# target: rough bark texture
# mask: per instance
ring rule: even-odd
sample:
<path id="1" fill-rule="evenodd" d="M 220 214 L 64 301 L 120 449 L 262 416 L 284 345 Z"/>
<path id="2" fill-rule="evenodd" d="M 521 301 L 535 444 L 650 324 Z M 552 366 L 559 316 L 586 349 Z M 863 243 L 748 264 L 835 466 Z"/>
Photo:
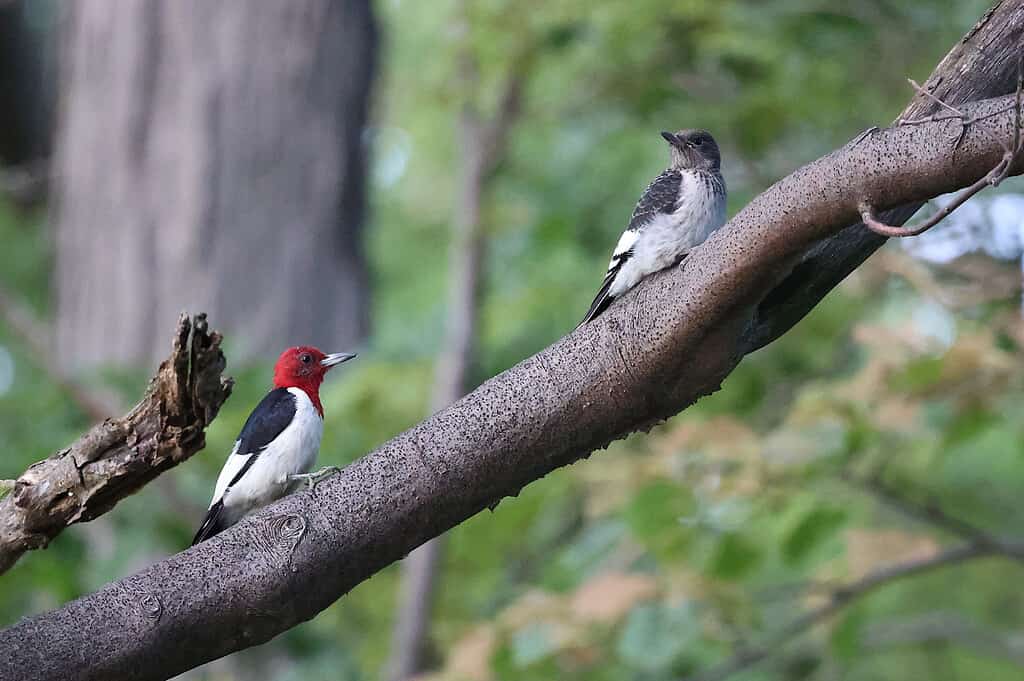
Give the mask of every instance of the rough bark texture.
<path id="1" fill-rule="evenodd" d="M 940 62 L 924 84 L 924 89 L 952 106 L 1009 93 L 1015 88 L 1018 55 L 1024 36 L 1024 7 L 1018 0 L 1003 0 L 996 3 Z M 801 319 L 833 288 L 885 243 L 885 238 L 869 230 L 861 222 L 857 222 L 811 248 L 783 281 L 759 304 L 757 314 L 745 333 L 745 351 L 751 352 L 775 340 Z M 902 118 L 908 119 L 936 112 L 939 106 L 918 93 L 901 113 Z M 905 223 L 924 203 L 913 202 L 887 212 L 883 217 L 887 223 L 895 225 Z"/>
<path id="2" fill-rule="evenodd" d="M 480 218 L 484 180 L 483 155 L 478 137 L 463 122 L 462 178 L 453 226 L 453 237 L 449 260 L 449 279 L 446 333 L 435 376 L 431 403 L 432 411 L 441 410 L 464 395 L 468 387 L 468 375 L 475 358 L 482 270 L 486 239 Z M 391 654 L 385 676 L 390 681 L 403 681 L 420 671 L 425 656 L 429 624 L 443 551 L 443 537 L 437 537 L 413 550 L 402 564 L 401 587 L 391 645 Z"/>
<path id="3" fill-rule="evenodd" d="M 193 320 L 181 315 L 170 355 L 160 366 L 141 402 L 124 417 L 102 421 L 69 447 L 31 466 L 15 482 L 14 490 L 0 501 L 0 573 L 10 568 L 26 550 L 43 548 L 68 525 L 92 520 L 166 470 L 189 458 L 205 446 L 204 432 L 231 391 L 232 380 L 222 376 L 226 361 L 220 349 L 221 335 L 208 330 L 205 315 L 199 315 Z"/>
<path id="4" fill-rule="evenodd" d="M 459 120 L 461 179 L 454 214 L 450 253 L 446 332 L 435 376 L 431 406 L 433 411 L 439 411 L 462 397 L 470 387 L 469 374 L 476 359 L 479 311 L 487 238 L 486 229 L 482 222 L 482 204 L 487 181 L 504 149 L 509 128 L 518 112 L 523 77 L 517 73 L 507 84 L 494 120 L 483 121 L 477 109 L 466 106 Z M 430 618 L 444 550 L 444 537 L 436 537 L 412 551 L 402 565 L 402 582 L 393 635 L 391 654 L 385 676 L 390 681 L 404 681 L 423 670 L 428 640 Z M 475 90 L 475 69 L 471 69 L 468 89 Z"/>
<path id="5" fill-rule="evenodd" d="M 322 610 L 361 581 L 414 548 L 560 466 L 572 463 L 615 439 L 669 417 L 715 389 L 746 352 L 781 333 L 822 296 L 827 282 L 863 254 L 841 236 L 865 199 L 881 209 L 916 202 L 969 185 L 995 166 L 1011 136 L 1012 116 L 1007 113 L 971 127 L 956 153 L 951 147 L 961 126 L 954 121 L 884 130 L 799 169 L 755 199 L 688 259 L 687 265 L 650 277 L 595 321 L 489 381 L 458 402 L 356 462 L 309 493 L 294 494 L 243 521 L 219 536 L 52 612 L 28 619 L 0 632 L 0 645 L 10 663 L 0 667 L 0 679 L 19 678 L 29 669 L 40 679 L 162 679 L 205 661 L 266 640 Z M 1024 0 L 1002 3 L 970 37 L 964 56 L 984 47 L 989 64 L 983 69 L 960 69 L 964 61 L 946 60 L 937 75 L 955 95 L 964 86 L 976 94 L 995 95 L 1012 91 L 1024 17 Z M 774 317 L 758 307 L 793 272 L 816 243 L 824 273 L 804 272 L 817 283 L 776 294 Z M 1010 97 L 966 107 L 974 113 L 1008 106 Z"/>
<path id="6" fill-rule="evenodd" d="M 162 329 L 183 309 L 207 309 L 233 341 L 233 357 L 275 355 L 289 345 L 309 342 L 334 351 L 354 346 L 366 333 L 368 287 L 360 238 L 364 209 L 365 146 L 363 137 L 377 37 L 369 0 L 292 0 L 283 3 L 252 0 L 112 0 L 61 4 L 66 13 L 62 65 L 62 107 L 57 142 L 54 196 L 57 203 L 57 345 L 61 359 L 73 368 L 111 362 L 156 361 L 163 353 Z M 116 309 L 121 331 L 113 336 L 107 332 Z"/>

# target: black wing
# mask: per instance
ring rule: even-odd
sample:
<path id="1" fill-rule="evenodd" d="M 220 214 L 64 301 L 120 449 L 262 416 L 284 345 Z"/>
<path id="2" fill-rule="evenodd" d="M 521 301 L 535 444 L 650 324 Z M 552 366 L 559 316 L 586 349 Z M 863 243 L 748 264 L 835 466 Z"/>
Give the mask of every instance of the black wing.
<path id="1" fill-rule="evenodd" d="M 651 182 L 644 192 L 632 213 L 627 230 L 638 231 L 657 214 L 674 212 L 677 207 L 681 186 L 682 174 L 679 170 L 667 169 Z"/>
<path id="2" fill-rule="evenodd" d="M 282 433 L 292 421 L 296 410 L 295 397 L 285 388 L 277 388 L 268 393 L 249 416 L 239 435 L 234 455 L 250 456 L 228 484 L 227 489 L 236 484 L 251 467 L 265 447 Z M 223 502 L 219 499 L 209 509 L 193 541 L 193 545 L 205 540 L 223 530 L 225 526 L 220 523 Z"/>
<path id="3" fill-rule="evenodd" d="M 682 175 L 680 171 L 670 168 L 661 173 L 648 185 L 634 209 L 626 232 L 640 232 L 647 223 L 659 214 L 675 212 L 681 188 Z M 633 254 L 633 248 L 624 252 L 615 254 L 601 286 L 580 326 L 591 321 L 602 313 L 611 303 L 613 298 L 609 293 L 610 288 L 620 270 Z"/>
<path id="4" fill-rule="evenodd" d="M 219 499 L 208 511 L 201 525 L 193 539 L 191 545 L 193 546 L 215 535 L 227 527 L 222 521 L 223 502 Z"/>
<path id="5" fill-rule="evenodd" d="M 265 396 L 249 416 L 238 437 L 239 444 L 236 454 L 243 455 L 250 454 L 257 455 L 285 429 L 293 420 L 296 410 L 295 396 L 285 388 L 276 388 Z M 241 476 L 236 476 L 235 481 Z"/>
<path id="6" fill-rule="evenodd" d="M 577 327 L 581 326 L 591 321 L 602 313 L 611 303 L 614 299 L 609 293 L 610 288 L 622 266 L 631 258 L 634 250 L 630 249 L 615 257 L 615 263 L 608 271 L 603 281 L 601 286 L 584 318 Z"/>

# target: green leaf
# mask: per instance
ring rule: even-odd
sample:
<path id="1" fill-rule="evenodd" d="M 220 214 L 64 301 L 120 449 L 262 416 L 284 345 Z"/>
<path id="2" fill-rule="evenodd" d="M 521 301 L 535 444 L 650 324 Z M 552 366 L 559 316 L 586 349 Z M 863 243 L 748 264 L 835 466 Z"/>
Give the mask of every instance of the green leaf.
<path id="1" fill-rule="evenodd" d="M 848 662 L 855 660 L 861 651 L 861 637 L 867 618 L 864 611 L 859 608 L 853 608 L 847 612 L 832 630 L 830 638 L 830 642 L 833 652 L 842 660 Z"/>
<path id="2" fill-rule="evenodd" d="M 667 670 L 694 641 L 699 633 L 698 623 L 690 605 L 674 606 L 659 604 L 646 604 L 636 607 L 631 611 L 619 640 L 617 650 L 621 659 L 632 667 L 646 671 L 655 672 Z"/>
<path id="3" fill-rule="evenodd" d="M 601 569 L 604 560 L 622 540 L 626 533 L 626 529 L 622 522 L 616 519 L 595 521 L 582 530 L 579 534 L 554 556 L 554 559 L 545 571 L 545 582 L 557 589 L 568 589 L 578 584 L 590 576 L 595 571 Z"/>
<path id="4" fill-rule="evenodd" d="M 846 514 L 843 510 L 832 508 L 816 508 L 807 513 L 788 534 L 784 541 L 782 548 L 782 554 L 785 561 L 791 565 L 799 562 L 806 558 L 812 551 L 835 533 L 846 522 Z"/>
<path id="5" fill-rule="evenodd" d="M 678 527 L 680 517 L 693 514 L 695 506 L 692 494 L 689 490 L 672 484 L 666 481 L 657 481 L 638 491 L 625 511 L 625 518 L 634 534 L 641 538 L 655 537 L 665 532 L 667 528 Z"/>
<path id="6" fill-rule="evenodd" d="M 652 483 L 638 491 L 623 512 L 624 518 L 633 536 L 659 560 L 670 560 L 683 557 L 694 533 L 692 529 L 683 525 L 679 519 L 694 516 L 697 511 L 697 505 L 690 489 L 664 480 Z"/>
<path id="7" fill-rule="evenodd" d="M 710 563 L 709 569 L 712 575 L 721 579 L 730 580 L 740 579 L 748 574 L 759 565 L 761 558 L 761 550 L 739 533 L 731 533 L 722 537 L 718 543 Z"/>

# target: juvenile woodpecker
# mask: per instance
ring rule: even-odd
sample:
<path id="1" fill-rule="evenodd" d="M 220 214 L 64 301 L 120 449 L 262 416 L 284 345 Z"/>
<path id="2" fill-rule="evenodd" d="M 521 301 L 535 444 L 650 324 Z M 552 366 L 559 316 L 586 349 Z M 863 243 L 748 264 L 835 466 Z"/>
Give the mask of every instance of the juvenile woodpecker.
<path id="1" fill-rule="evenodd" d="M 301 346 L 286 349 L 276 361 L 273 379 L 274 387 L 261 401 L 247 419 L 218 478 L 209 509 L 193 541 L 194 545 L 211 537 L 235 523 L 248 513 L 285 495 L 304 481 L 311 485 L 337 468 L 330 467 L 308 474 L 317 457 L 323 429 L 323 410 L 318 391 L 326 373 L 333 367 L 356 357 L 351 353 L 325 354 L 315 347 Z"/>
<path id="2" fill-rule="evenodd" d="M 587 323 L 602 313 L 612 302 L 648 275 L 682 261 L 691 250 L 702 242 L 725 222 L 726 186 L 720 171 L 720 151 L 713 137 L 706 130 L 691 129 L 660 133 L 670 146 L 671 165 L 649 184 L 634 209 L 627 228 L 618 241 L 602 284 L 580 326 Z"/>

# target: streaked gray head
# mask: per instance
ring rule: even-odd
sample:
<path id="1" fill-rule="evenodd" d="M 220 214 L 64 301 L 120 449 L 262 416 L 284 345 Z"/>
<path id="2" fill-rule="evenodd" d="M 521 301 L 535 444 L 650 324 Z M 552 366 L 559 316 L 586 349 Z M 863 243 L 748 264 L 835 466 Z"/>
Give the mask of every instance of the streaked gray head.
<path id="1" fill-rule="evenodd" d="M 719 147 L 710 133 L 701 129 L 685 129 L 674 133 L 662 132 L 662 137 L 670 144 L 671 164 L 673 168 L 682 169 L 700 169 L 719 172 L 721 160 Z"/>

